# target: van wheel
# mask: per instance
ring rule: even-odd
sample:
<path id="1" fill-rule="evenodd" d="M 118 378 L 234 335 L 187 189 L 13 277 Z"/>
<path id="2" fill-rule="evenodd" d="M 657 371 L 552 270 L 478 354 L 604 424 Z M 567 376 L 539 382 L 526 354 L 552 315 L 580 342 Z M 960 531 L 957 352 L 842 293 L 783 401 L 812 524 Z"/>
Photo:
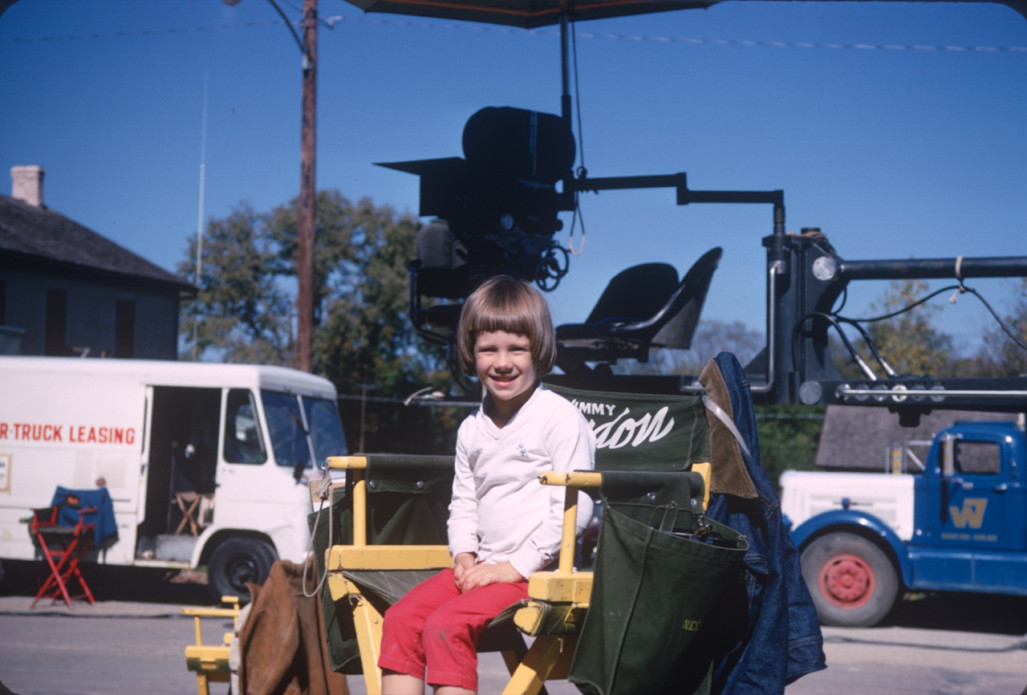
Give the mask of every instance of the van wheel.
<path id="1" fill-rule="evenodd" d="M 278 559 L 274 549 L 266 542 L 250 538 L 229 538 L 218 545 L 213 551 L 208 566 L 208 587 L 215 598 L 219 600 L 223 596 L 248 597 L 247 581 L 262 585 L 268 577 L 271 565 Z"/>
<path id="2" fill-rule="evenodd" d="M 840 532 L 820 536 L 803 549 L 801 555 L 802 574 L 810 591 L 821 623 L 825 625 L 863 627 L 875 625 L 890 613 L 899 595 L 899 584 L 895 569 L 886 553 L 871 541 L 855 534 Z"/>

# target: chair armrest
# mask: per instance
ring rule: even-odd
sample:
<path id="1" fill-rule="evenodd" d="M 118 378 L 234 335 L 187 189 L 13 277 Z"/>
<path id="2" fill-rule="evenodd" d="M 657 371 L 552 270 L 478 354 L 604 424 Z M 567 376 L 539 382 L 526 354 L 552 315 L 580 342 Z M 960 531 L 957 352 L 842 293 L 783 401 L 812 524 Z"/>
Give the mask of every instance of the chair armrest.
<path id="1" fill-rule="evenodd" d="M 227 606 L 222 608 L 210 607 L 182 607 L 182 615 L 194 617 L 196 646 L 202 646 L 201 618 L 233 618 L 233 624 L 237 627 L 240 611 L 239 598 L 235 596 L 223 596 L 221 600 Z"/>
<path id="2" fill-rule="evenodd" d="M 184 607 L 182 610 L 183 615 L 190 616 L 197 619 L 204 618 L 237 618 L 239 613 L 238 608 L 204 608 Z"/>
<path id="3" fill-rule="evenodd" d="M 328 571 L 357 570 L 394 570 L 439 569 L 453 567 L 453 561 L 447 546 L 441 545 L 335 545 L 328 549 L 326 557 Z"/>
<path id="4" fill-rule="evenodd" d="M 554 471 L 542 473 L 538 478 L 543 485 L 559 485 L 566 486 L 564 513 L 558 571 L 561 575 L 573 573 L 573 563 L 576 541 L 576 523 L 578 492 L 587 488 L 599 488 L 602 484 L 602 473 L 598 471 L 578 471 L 567 473 L 558 473 Z M 707 462 L 692 463 L 691 471 L 700 475 L 703 480 L 703 509 L 709 508 L 711 464 Z"/>
<path id="5" fill-rule="evenodd" d="M 568 487 L 565 493 L 564 512 L 560 552 L 557 571 L 562 574 L 572 574 L 577 535 L 576 530 L 578 496 L 578 492 L 586 488 L 597 488 L 601 486 L 602 480 L 602 473 L 594 471 L 580 471 L 567 473 L 548 472 L 540 474 L 539 479 L 543 485 L 560 485 Z"/>
<path id="6" fill-rule="evenodd" d="M 691 471 L 700 475 L 703 480 L 703 498 L 702 507 L 703 511 L 708 510 L 711 492 L 710 489 L 712 464 L 709 462 L 698 462 L 692 464 Z"/>
<path id="7" fill-rule="evenodd" d="M 351 489 L 353 497 L 352 503 L 353 517 L 353 546 L 367 546 L 367 485 L 365 477 L 368 461 L 367 456 L 330 456 L 326 458 L 329 470 L 342 470 L 346 472 L 352 483 Z"/>
<path id="8" fill-rule="evenodd" d="M 513 623 L 523 633 L 534 636 L 570 635 L 577 634 L 587 609 L 587 605 L 552 602 L 543 600 L 529 600 L 516 611 L 513 617 Z"/>

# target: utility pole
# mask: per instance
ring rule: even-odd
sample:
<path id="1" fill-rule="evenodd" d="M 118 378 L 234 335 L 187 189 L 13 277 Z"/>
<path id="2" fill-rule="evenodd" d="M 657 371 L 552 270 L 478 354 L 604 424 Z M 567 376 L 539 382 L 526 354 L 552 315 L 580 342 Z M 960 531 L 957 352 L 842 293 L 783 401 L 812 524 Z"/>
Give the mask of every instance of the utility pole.
<path id="1" fill-rule="evenodd" d="M 297 255 L 297 284 L 296 353 L 294 362 L 297 369 L 308 372 L 312 372 L 313 292 L 313 252 L 314 244 L 316 189 L 316 96 L 317 74 L 317 33 L 318 13 L 317 0 L 304 0 L 302 38 L 298 34 L 286 15 L 275 0 L 267 0 L 286 24 L 302 54 L 301 161 L 301 175 L 299 201 L 297 213 L 298 224 Z M 226 5 L 234 6 L 241 0 L 222 0 Z"/>
<path id="2" fill-rule="evenodd" d="M 297 282 L 297 339 L 296 368 L 307 372 L 312 372 L 313 292 L 313 260 L 316 196 L 316 105 L 317 83 L 317 0 L 304 0 L 303 23 L 303 74 L 301 140 L 301 180 L 298 213 Z"/>

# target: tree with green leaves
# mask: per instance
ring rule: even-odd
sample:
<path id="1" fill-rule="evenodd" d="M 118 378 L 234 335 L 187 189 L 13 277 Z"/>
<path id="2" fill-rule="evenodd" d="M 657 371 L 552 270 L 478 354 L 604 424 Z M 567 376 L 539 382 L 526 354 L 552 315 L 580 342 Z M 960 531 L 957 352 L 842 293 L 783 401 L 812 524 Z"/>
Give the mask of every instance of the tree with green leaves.
<path id="1" fill-rule="evenodd" d="M 354 204 L 335 190 L 318 192 L 314 258 L 314 372 L 325 375 L 336 385 L 343 402 L 346 430 L 352 446 L 364 440 L 366 450 L 451 452 L 450 434 L 457 416 L 449 411 L 397 407 L 410 393 L 425 387 L 446 389 L 449 373 L 437 370 L 441 352 L 418 337 L 407 318 L 409 283 L 407 265 L 415 255 L 415 238 L 421 223 L 409 214 L 398 215 L 391 206 L 376 206 L 367 197 Z M 227 362 L 254 362 L 287 366 L 294 364 L 294 336 L 297 234 L 296 201 L 261 215 L 243 203 L 226 218 L 210 221 L 204 238 L 198 296 L 183 307 L 182 336 L 186 357 L 214 358 Z M 194 239 L 178 269 L 180 276 L 193 280 L 195 273 L 196 243 Z"/>
<path id="2" fill-rule="evenodd" d="M 413 331 L 407 316 L 409 293 L 408 262 L 415 257 L 415 240 L 420 223 L 410 215 L 397 215 L 390 206 L 377 207 L 367 197 L 353 204 L 336 192 L 319 193 L 314 262 L 315 331 L 314 338 L 314 370 L 325 375 L 342 388 L 357 388 L 371 383 L 379 393 L 407 393 L 425 385 L 424 380 L 433 370 L 438 352 L 425 344 Z M 268 233 L 279 252 L 276 262 L 279 276 L 295 273 L 297 226 L 295 205 L 277 207 L 269 216 Z"/>
<path id="3" fill-rule="evenodd" d="M 182 337 L 186 347 L 185 356 L 203 358 L 215 355 L 228 362 L 258 362 L 270 364 L 291 364 L 291 325 L 289 319 L 292 308 L 290 295 L 277 282 L 273 269 L 277 251 L 266 236 L 263 217 L 246 204 L 240 204 L 227 218 L 210 221 L 203 237 L 199 279 L 196 279 L 197 240 L 190 240 L 186 259 L 179 263 L 178 272 L 181 277 L 195 281 L 199 289 L 197 296 L 183 305 Z"/>
<path id="4" fill-rule="evenodd" d="M 816 454 L 827 408 L 822 406 L 788 405 L 759 405 L 755 407 L 760 445 L 762 466 L 772 480 L 777 481 L 784 470 L 815 470 Z"/>

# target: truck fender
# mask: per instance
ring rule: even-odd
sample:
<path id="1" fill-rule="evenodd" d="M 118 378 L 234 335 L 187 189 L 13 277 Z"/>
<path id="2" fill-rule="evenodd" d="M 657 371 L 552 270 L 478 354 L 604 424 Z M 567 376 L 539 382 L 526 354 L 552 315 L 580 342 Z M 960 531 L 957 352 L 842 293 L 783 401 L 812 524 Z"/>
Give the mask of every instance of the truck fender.
<path id="1" fill-rule="evenodd" d="M 877 540 L 892 557 L 895 561 L 904 586 L 910 587 L 913 577 L 913 571 L 905 543 L 901 540 L 890 526 L 874 515 L 862 511 L 840 509 L 826 512 L 813 516 L 802 523 L 791 532 L 791 537 L 796 547 L 800 550 L 813 539 L 827 532 L 847 531 L 859 535 Z"/>
<path id="2" fill-rule="evenodd" d="M 194 569 L 206 564 L 210 554 L 210 540 L 216 535 L 224 531 L 225 529 L 211 525 L 202 530 L 193 548 L 190 561 L 191 568 Z"/>

